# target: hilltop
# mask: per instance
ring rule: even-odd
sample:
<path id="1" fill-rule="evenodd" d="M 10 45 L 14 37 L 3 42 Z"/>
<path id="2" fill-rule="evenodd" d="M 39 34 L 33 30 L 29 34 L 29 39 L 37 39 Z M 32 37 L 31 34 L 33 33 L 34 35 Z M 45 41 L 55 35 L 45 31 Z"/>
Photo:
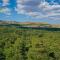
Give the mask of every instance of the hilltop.
<path id="1" fill-rule="evenodd" d="M 41 23 L 43 22 L 22 22 L 10 21 L 4 21 L 0 20 L 0 25 L 9 25 L 14 24 L 12 25 L 17 25 L 25 27 L 42 27 L 46 28 L 44 27 L 49 28 L 60 28 L 60 24 L 49 24 L 45 22 Z"/>

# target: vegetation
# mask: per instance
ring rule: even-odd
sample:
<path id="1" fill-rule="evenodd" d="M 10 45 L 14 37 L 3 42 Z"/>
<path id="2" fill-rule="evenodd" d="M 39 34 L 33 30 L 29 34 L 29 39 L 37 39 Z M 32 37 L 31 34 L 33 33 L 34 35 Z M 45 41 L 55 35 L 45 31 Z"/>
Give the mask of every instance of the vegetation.
<path id="1" fill-rule="evenodd" d="M 18 26 L 18 28 L 14 26 L 13 27 L 9 26 L 0 26 L 0 60 L 60 60 L 60 29 L 56 30 L 58 28 L 54 29 L 39 29 L 25 28 L 19 28 Z"/>

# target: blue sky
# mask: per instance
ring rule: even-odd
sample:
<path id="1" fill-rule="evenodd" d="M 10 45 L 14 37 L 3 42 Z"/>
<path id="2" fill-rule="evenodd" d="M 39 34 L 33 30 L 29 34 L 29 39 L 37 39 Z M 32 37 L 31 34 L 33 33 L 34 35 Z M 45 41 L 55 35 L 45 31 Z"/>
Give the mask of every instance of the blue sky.
<path id="1" fill-rule="evenodd" d="M 11 21 L 9 20 L 13 21 L 26 22 L 46 22 L 52 24 L 60 24 L 60 0 L 0 0 L 0 20 L 7 20 Z"/>

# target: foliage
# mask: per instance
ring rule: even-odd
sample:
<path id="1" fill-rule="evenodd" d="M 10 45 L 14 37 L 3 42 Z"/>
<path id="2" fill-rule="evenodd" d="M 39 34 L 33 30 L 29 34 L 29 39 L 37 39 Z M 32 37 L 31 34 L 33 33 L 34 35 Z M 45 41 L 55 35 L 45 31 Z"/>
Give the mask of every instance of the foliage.
<path id="1" fill-rule="evenodd" d="M 9 27 L 2 27 L 1 25 L 0 30 L 0 60 L 60 60 L 60 31 L 55 31 L 44 29 L 46 30 L 42 29 L 44 30 L 40 29 L 33 29 L 27 28 L 29 29 L 23 28 Z"/>

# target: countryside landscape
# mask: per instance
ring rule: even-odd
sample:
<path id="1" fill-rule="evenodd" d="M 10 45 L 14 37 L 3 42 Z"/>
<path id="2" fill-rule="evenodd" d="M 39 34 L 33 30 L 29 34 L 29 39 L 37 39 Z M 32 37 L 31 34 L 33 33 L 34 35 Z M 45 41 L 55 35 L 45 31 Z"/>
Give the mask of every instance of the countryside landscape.
<path id="1" fill-rule="evenodd" d="M 55 24 L 53 28 L 53 25 L 52 25 L 45 23 L 37 23 L 39 24 L 31 22 L 27 23 L 28 22 L 22 23 L 18 23 L 14 21 L 10 22 L 12 21 L 7 22 L 9 21 L 0 21 L 0 60 L 60 60 L 60 28 L 57 28 Z"/>
<path id="2" fill-rule="evenodd" d="M 0 0 L 0 60 L 60 60 L 60 0 Z"/>

